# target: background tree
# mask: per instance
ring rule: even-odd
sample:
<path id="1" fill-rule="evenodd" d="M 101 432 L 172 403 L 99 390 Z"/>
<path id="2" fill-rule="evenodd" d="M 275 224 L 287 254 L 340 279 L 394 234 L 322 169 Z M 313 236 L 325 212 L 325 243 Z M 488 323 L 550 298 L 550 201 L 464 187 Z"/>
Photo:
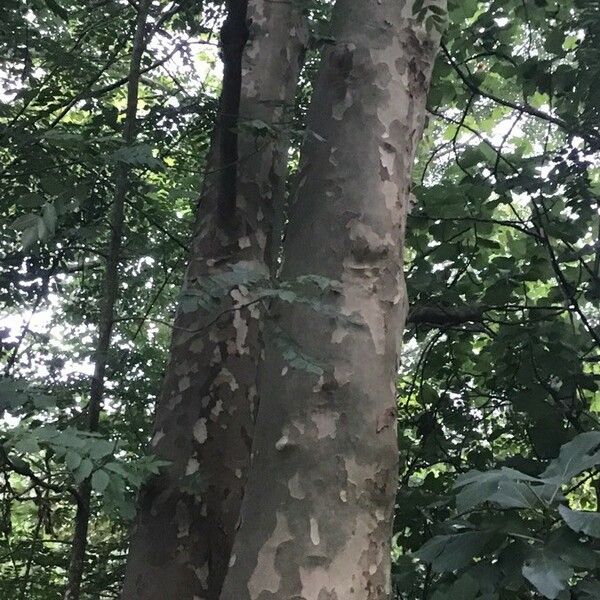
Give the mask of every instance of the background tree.
<path id="1" fill-rule="evenodd" d="M 59 5 L 15 3 L 2 9 L 6 14 L 3 114 L 3 184 L 4 197 L 2 301 L 19 311 L 31 309 L 11 338 L 2 337 L 6 361 L 2 406 L 18 419 L 5 421 L 5 475 L 3 515 L 8 538 L 2 580 L 6 597 L 60 597 L 69 551 L 75 487 L 90 475 L 95 497 L 91 513 L 97 516 L 100 499 L 111 517 L 100 515 L 92 525 L 83 591 L 93 597 L 119 591 L 125 547 L 123 519 L 133 516 L 133 493 L 146 474 L 157 469 L 157 461 L 144 456 L 153 387 L 159 383 L 168 331 L 149 323 L 172 305 L 186 248 L 183 241 L 192 213 L 192 199 L 197 195 L 195 173 L 200 172 L 215 104 L 214 75 L 197 76 L 196 61 L 211 65 L 216 59 L 216 41 L 212 31 L 220 19 L 219 7 L 206 7 L 201 20 L 195 3 L 153 7 L 154 46 L 142 61 L 142 85 L 139 103 L 139 142 L 132 147 L 120 139 L 136 10 L 117 3 Z M 98 324 L 104 277 L 102 267 L 111 229 L 106 218 L 113 200 L 114 166 L 125 161 L 133 171 L 130 176 L 118 306 L 108 364 L 105 404 L 107 412 L 101 416 L 98 435 L 85 434 L 86 382 Z M 26 453 L 27 461 L 19 461 L 19 451 Z"/>
<path id="2" fill-rule="evenodd" d="M 418 345 L 406 361 L 399 388 L 402 470 L 396 524 L 399 557 L 396 573 L 399 597 L 524 598 L 595 598 L 598 592 L 593 523 L 597 523 L 596 446 L 598 387 L 598 120 L 597 99 L 589 80 L 598 74 L 598 3 L 492 2 L 483 10 L 475 3 L 456 3 L 430 97 L 430 144 L 421 155 L 416 207 L 410 218 L 408 284 Z M 427 562 L 417 570 L 410 552 L 424 545 L 419 554 Z M 468 35 L 456 26 L 459 18 L 467 17 Z M 571 514 L 566 507 L 594 512 Z"/>

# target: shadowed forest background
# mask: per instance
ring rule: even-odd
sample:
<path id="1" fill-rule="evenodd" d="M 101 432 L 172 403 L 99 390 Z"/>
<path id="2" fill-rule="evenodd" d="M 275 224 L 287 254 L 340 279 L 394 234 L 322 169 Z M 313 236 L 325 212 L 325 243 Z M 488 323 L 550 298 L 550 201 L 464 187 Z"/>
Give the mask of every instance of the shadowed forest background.
<path id="1" fill-rule="evenodd" d="M 450 0 L 446 13 L 433 2 L 414 1 L 414 18 L 443 33 L 427 103 L 427 121 L 413 172 L 404 261 L 410 308 L 397 379 L 399 466 L 392 552 L 393 598 L 400 600 L 600 600 L 600 41 L 599 0 Z M 153 454 L 150 443 L 177 307 L 185 314 L 198 308 L 181 290 L 205 176 L 211 174 L 210 144 L 219 111 L 223 67 L 219 32 L 227 13 L 224 2 L 143 0 L 4 0 L 0 5 L 0 362 L 0 597 L 12 600 L 55 600 L 63 597 L 78 568 L 82 586 L 69 599 L 119 599 L 125 574 L 129 534 L 141 485 L 169 465 Z M 322 52 L 335 43 L 328 30 L 332 1 L 304 0 L 298 3 L 309 24 L 295 99 L 274 124 L 241 114 L 223 130 L 240 132 L 257 153 L 274 138 L 290 138 L 286 199 L 298 183 L 301 145 L 321 139 L 305 125 Z M 227 281 L 209 281 L 205 299 L 218 319 L 232 311 L 218 306 L 223 286 L 261 289 L 257 302 L 268 315 L 270 302 L 307 305 L 319 316 L 332 283 L 317 277 L 285 282 L 276 271 L 266 282 L 240 269 Z M 290 368 L 310 376 L 323 374 L 322 365 L 293 339 L 278 339 Z M 274 207 L 271 255 L 278 266 L 288 215 L 288 201 Z M 185 493 L 202 494 L 205 484 L 201 467 L 180 482 Z M 84 541 L 83 564 L 73 566 L 72 553 Z M 101 364 L 103 387 L 89 385 Z"/>

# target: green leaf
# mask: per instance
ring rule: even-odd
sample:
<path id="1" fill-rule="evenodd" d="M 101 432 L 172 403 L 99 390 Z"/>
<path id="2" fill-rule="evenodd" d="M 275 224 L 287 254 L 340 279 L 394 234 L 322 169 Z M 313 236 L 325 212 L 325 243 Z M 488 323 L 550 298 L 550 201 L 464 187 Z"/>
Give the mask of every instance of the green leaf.
<path id="1" fill-rule="evenodd" d="M 15 467 L 21 470 L 30 472 L 31 471 L 31 467 L 29 463 L 23 459 L 19 457 L 15 456 L 10 456 L 10 460 Z"/>
<path id="2" fill-rule="evenodd" d="M 63 431 L 61 431 L 55 439 L 54 442 L 57 446 L 62 446 L 66 448 L 76 448 L 80 449 L 84 448 L 86 444 L 80 432 L 74 429 L 66 429 Z"/>
<path id="3" fill-rule="evenodd" d="M 492 470 L 484 472 L 473 470 L 457 478 L 454 488 L 462 490 L 456 495 L 456 505 L 459 512 L 465 512 L 485 502 L 493 502 L 504 508 L 524 508 L 533 506 L 539 502 L 538 497 L 525 482 L 540 483 L 539 479 L 509 468 L 505 467 L 499 470 Z"/>
<path id="4" fill-rule="evenodd" d="M 77 483 L 81 483 L 89 477 L 92 472 L 93 468 L 93 464 L 90 460 L 86 458 L 85 460 L 84 458 L 74 474 L 74 478 Z"/>
<path id="5" fill-rule="evenodd" d="M 44 200 L 43 196 L 37 193 L 33 192 L 29 192 L 20 195 L 17 199 L 18 204 L 26 208 L 39 208 L 44 204 Z"/>
<path id="6" fill-rule="evenodd" d="M 76 471 L 82 462 L 82 457 L 77 453 L 69 449 L 65 456 L 65 463 L 68 469 L 73 472 Z"/>
<path id="7" fill-rule="evenodd" d="M 37 228 L 37 223 L 39 219 L 39 216 L 35 214 L 24 214 L 15 219 L 12 223 L 12 227 L 18 231 L 23 231 L 35 226 Z"/>
<path id="8" fill-rule="evenodd" d="M 458 578 L 449 588 L 439 590 L 432 596 L 432 600 L 446 600 L 450 598 L 464 600 L 474 600 L 481 597 L 479 595 L 480 587 L 479 582 L 472 577 L 468 573 Z"/>
<path id="9" fill-rule="evenodd" d="M 23 250 L 27 250 L 37 242 L 39 238 L 38 231 L 38 227 L 36 223 L 36 226 L 27 229 L 22 232 L 20 242 Z"/>
<path id="10" fill-rule="evenodd" d="M 40 451 L 40 447 L 36 440 L 33 437 L 29 436 L 23 438 L 15 443 L 14 447 L 18 452 L 27 453 L 35 453 Z"/>
<path id="11" fill-rule="evenodd" d="M 585 511 L 573 511 L 564 505 L 560 505 L 558 510 L 566 524 L 574 531 L 578 533 L 583 533 L 593 537 L 600 538 L 600 513 Z"/>
<path id="12" fill-rule="evenodd" d="M 565 41 L 565 34 L 559 29 L 555 29 L 546 35 L 544 46 L 547 51 L 554 54 L 560 55 L 564 54 L 563 46 Z"/>
<path id="13" fill-rule="evenodd" d="M 127 479 L 130 477 L 130 473 L 120 464 L 115 462 L 108 462 L 104 467 L 105 469 L 110 471 L 121 476 L 125 479 Z"/>
<path id="14" fill-rule="evenodd" d="M 163 163 L 154 156 L 151 146 L 147 144 L 138 144 L 136 145 L 123 147 L 117 150 L 112 154 L 111 159 L 116 162 L 122 162 L 134 166 L 145 166 L 154 169 L 159 169 L 163 167 Z"/>
<path id="15" fill-rule="evenodd" d="M 89 454 L 91 459 L 95 460 L 99 460 L 111 454 L 115 449 L 115 444 L 107 440 L 100 439 L 98 440 L 93 440 L 90 445 Z"/>
<path id="16" fill-rule="evenodd" d="M 545 480 L 559 484 L 568 482 L 574 477 L 582 472 L 594 467 L 600 463 L 600 431 L 594 431 L 581 434 L 566 444 L 562 446 L 558 458 L 552 461 L 546 470 L 542 473 L 541 477 Z"/>
<path id="17" fill-rule="evenodd" d="M 448 535 L 436 536 L 430 540 L 416 552 L 415 556 L 431 564 L 434 571 L 441 573 L 455 571 L 468 565 L 476 556 L 480 555 L 491 537 L 491 532 L 479 531 Z"/>
<path id="18" fill-rule="evenodd" d="M 567 589 L 568 582 L 573 574 L 573 569 L 558 556 L 544 549 L 540 549 L 533 554 L 524 564 L 522 570 L 523 576 L 546 598 L 553 600 L 557 599 L 562 591 Z"/>
<path id="19" fill-rule="evenodd" d="M 106 471 L 102 470 L 98 470 L 93 473 L 91 481 L 92 487 L 95 491 L 99 493 L 103 493 L 107 487 L 110 482 L 110 478 Z"/>
<path id="20" fill-rule="evenodd" d="M 51 236 L 55 233 L 57 221 L 57 214 L 54 205 L 50 204 L 44 204 L 42 211 L 42 215 L 45 226 Z"/>
<path id="21" fill-rule="evenodd" d="M 600 597 L 600 583 L 596 581 L 587 580 L 579 583 L 575 588 L 577 600 L 598 600 Z"/>

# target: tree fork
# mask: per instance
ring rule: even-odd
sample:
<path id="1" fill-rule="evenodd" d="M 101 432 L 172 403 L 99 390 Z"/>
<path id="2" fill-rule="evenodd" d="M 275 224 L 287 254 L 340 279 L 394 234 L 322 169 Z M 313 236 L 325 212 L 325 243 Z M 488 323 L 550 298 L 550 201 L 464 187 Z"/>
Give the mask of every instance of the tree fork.
<path id="1" fill-rule="evenodd" d="M 285 243 L 282 278 L 286 281 L 313 274 L 331 281 L 330 303 L 335 312 L 313 310 L 304 303 L 278 304 L 270 310 L 274 322 L 266 322 L 265 357 L 258 374 L 261 403 L 255 430 L 252 463 L 235 543 L 220 600 L 383 600 L 390 597 L 390 548 L 397 479 L 396 410 L 394 383 L 397 371 L 397 352 L 408 310 L 403 273 L 402 247 L 415 150 L 424 126 L 429 83 L 440 34 L 416 19 L 415 2 L 391 0 L 337 0 L 333 19 L 332 44 L 325 54 L 309 113 L 308 130 L 315 133 L 305 141 L 298 190 L 292 205 Z M 314 364 L 306 371 L 288 359 L 294 348 L 282 348 L 282 339 L 291 340 Z M 435 2 L 437 15 L 445 10 L 445 1 Z"/>
<path id="2" fill-rule="evenodd" d="M 115 304 L 118 298 L 119 277 L 118 272 L 124 224 L 124 210 L 128 184 L 129 165 L 120 161 L 115 168 L 115 191 L 109 221 L 111 230 L 104 281 L 104 293 L 101 304 L 98 337 L 95 351 L 94 368 L 90 389 L 90 396 L 87 412 L 87 429 L 91 432 L 97 431 L 101 414 L 108 354 L 113 324 Z M 63 600 L 79 600 L 82 577 L 83 576 L 90 516 L 91 494 L 91 481 L 88 477 L 79 487 L 73 541 L 68 572 L 68 579 Z M 141 61 L 146 45 L 146 26 L 151 0 L 139 0 L 134 37 L 130 61 L 127 91 L 127 104 L 122 138 L 125 145 L 129 145 L 135 140 Z"/>
<path id="3" fill-rule="evenodd" d="M 296 2 L 272 2 L 268 0 L 250 0 L 245 11 L 238 4 L 225 23 L 229 29 L 223 36 L 223 57 L 233 62 L 224 69 L 223 95 L 239 89 L 239 109 L 228 107 L 232 98 L 221 98 L 220 116 L 217 120 L 180 305 L 176 316 L 169 361 L 155 419 L 152 451 L 170 464 L 140 492 L 136 524 L 133 531 L 123 593 L 123 600 L 217 600 L 228 565 L 246 479 L 257 404 L 256 372 L 262 346 L 261 333 L 263 309 L 251 281 L 268 278 L 271 265 L 269 245 L 275 213 L 283 208 L 290 133 L 281 127 L 293 105 L 301 59 L 306 41 L 305 21 Z M 256 122 L 267 124 L 270 133 L 251 129 Z M 244 283 L 226 283 L 241 272 Z M 241 71 L 236 63 L 242 38 Z M 229 111 L 237 116 L 232 132 Z"/>

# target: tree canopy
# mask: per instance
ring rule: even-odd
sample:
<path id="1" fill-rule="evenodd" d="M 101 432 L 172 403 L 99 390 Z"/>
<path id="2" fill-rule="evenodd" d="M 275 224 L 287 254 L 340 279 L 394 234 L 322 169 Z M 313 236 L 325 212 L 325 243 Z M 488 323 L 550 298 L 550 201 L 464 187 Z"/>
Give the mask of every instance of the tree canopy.
<path id="1" fill-rule="evenodd" d="M 600 569 L 597 554 L 600 531 L 600 161 L 600 2 L 593 0 L 450 0 L 447 16 L 426 0 L 415 3 L 418 18 L 444 32 L 428 102 L 428 123 L 414 173 L 405 254 L 410 311 L 397 382 L 400 481 L 394 525 L 393 580 L 398 600 L 600 599 Z M 165 466 L 148 447 L 155 401 L 162 377 L 192 231 L 218 105 L 222 74 L 218 31 L 226 14 L 223 2 L 152 1 L 140 69 L 135 141 L 124 138 L 130 63 L 138 6 L 126 0 L 5 0 L 0 8 L 0 213 L 0 355 L 3 370 L 0 391 L 0 596 L 7 598 L 50 600 L 63 597 L 80 484 L 91 476 L 92 510 L 82 590 L 82 598 L 118 598 L 123 582 L 129 525 L 135 514 L 135 496 L 143 481 Z M 127 164 L 128 182 L 118 289 L 102 410 L 97 431 L 89 431 L 85 418 L 104 283 L 116 170 Z M 293 115 L 279 126 L 291 136 L 289 189 L 295 186 L 300 146 L 307 137 L 306 116 L 321 51 L 331 43 L 328 26 L 331 1 L 301 0 L 311 31 Z M 285 302 L 305 301 L 300 292 L 274 277 L 267 292 Z M 274 135 L 270 125 L 242 117 L 238 125 L 260 141 Z M 318 367 L 289 341 L 289 363 L 308 372 Z"/>

